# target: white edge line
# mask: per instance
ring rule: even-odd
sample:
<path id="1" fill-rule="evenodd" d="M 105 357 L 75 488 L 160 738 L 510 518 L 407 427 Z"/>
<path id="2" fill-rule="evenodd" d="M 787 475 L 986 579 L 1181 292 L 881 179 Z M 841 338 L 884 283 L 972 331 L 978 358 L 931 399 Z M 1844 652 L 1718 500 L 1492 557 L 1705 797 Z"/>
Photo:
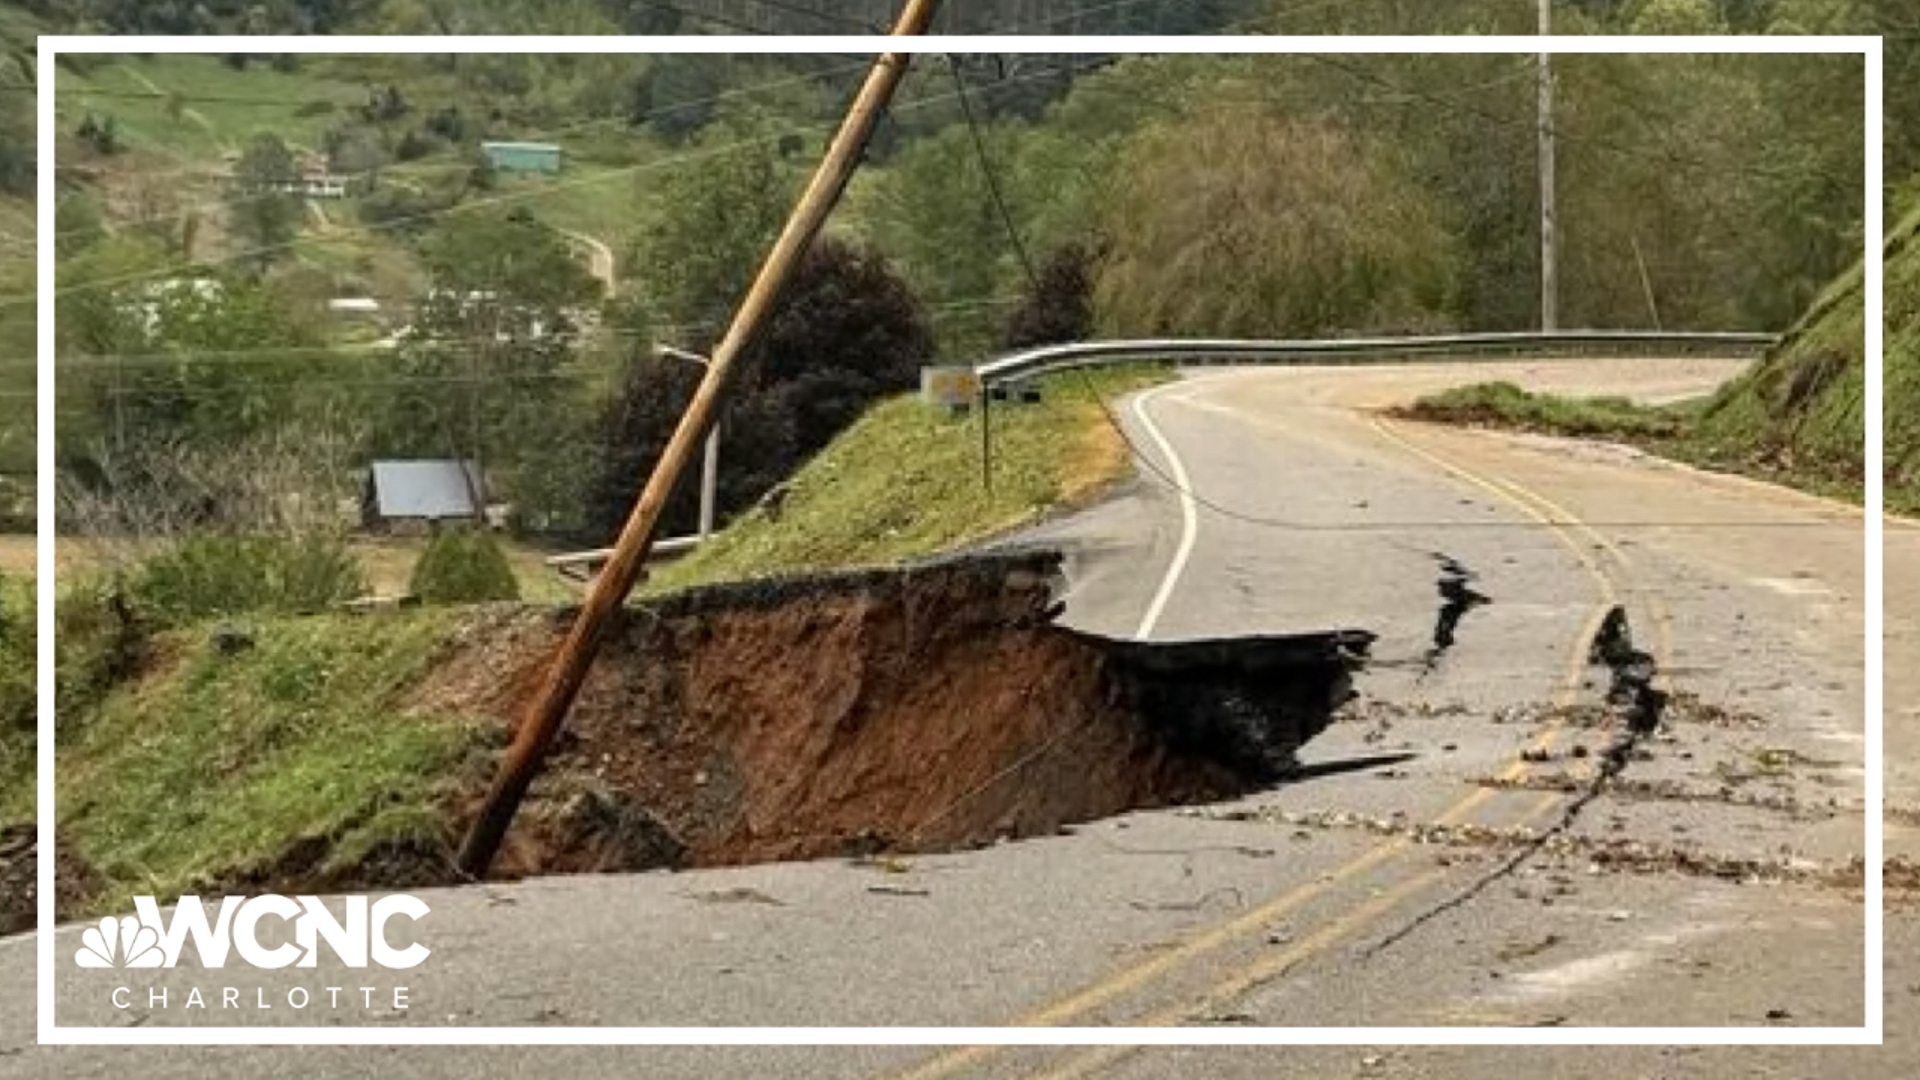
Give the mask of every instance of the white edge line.
<path id="1" fill-rule="evenodd" d="M 1145 640 L 1150 637 L 1174 591 L 1189 559 L 1197 539 L 1197 508 L 1189 476 L 1180 457 L 1146 410 L 1148 401 L 1182 384 L 1176 383 L 1135 396 L 1132 410 L 1167 462 L 1176 486 L 1182 519 L 1182 533 L 1173 557 L 1134 634 L 1136 640 Z"/>
<path id="2" fill-rule="evenodd" d="M 1881 776 L 1883 689 L 1880 684 L 1882 639 L 1868 648 L 1867 1025 L 1856 1028 L 1281 1028 L 1233 1029 L 1187 1028 L 645 1028 L 137 1028 L 54 1026 L 53 845 L 53 291 L 54 60 L 62 52 L 105 54 L 729 53 L 788 54 L 847 51 L 931 53 L 986 52 L 1078 53 L 1353 54 L 1860 54 L 1866 58 L 1869 243 L 1880 241 L 1881 40 L 1871 36 L 1609 36 L 1536 38 L 1531 36 L 1223 37 L 766 36 L 604 37 L 207 36 L 197 37 L 46 35 L 37 40 L 38 80 L 38 573 L 38 1038 L 44 1044 L 147 1045 L 585 1045 L 589 1044 L 932 1045 L 1091 1045 L 1123 1043 L 1149 1045 L 1878 1045 L 1882 1041 Z M 1880 433 L 1868 432 L 1868 633 L 1882 627 Z M 1868 423 L 1880 416 L 1880 269 L 1876 249 L 1867 258 Z"/>

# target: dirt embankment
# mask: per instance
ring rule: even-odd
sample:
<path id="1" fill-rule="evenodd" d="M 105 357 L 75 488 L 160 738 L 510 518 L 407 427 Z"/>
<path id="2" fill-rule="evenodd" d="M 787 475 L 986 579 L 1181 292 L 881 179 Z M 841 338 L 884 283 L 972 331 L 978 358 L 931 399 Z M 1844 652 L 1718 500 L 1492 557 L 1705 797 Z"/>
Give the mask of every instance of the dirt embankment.
<path id="1" fill-rule="evenodd" d="M 32 824 L 19 824 L 0 829 L 0 935 L 16 933 L 32 928 L 36 924 L 38 891 L 36 830 Z M 81 860 L 71 854 L 72 846 L 56 839 L 55 894 L 57 911 L 68 911 L 99 887 L 97 874 Z"/>
<path id="2" fill-rule="evenodd" d="M 1294 750 L 1325 728 L 1373 638 L 1364 631 L 1165 644 L 1105 640 L 1055 625 L 1058 555 L 1020 552 L 905 569 L 806 577 L 693 590 L 629 612 L 609 637 L 493 868 L 496 876 L 655 869 L 961 848 L 1058 831 L 1061 827 L 1134 809 L 1228 798 L 1276 780 L 1292 765 Z M 361 891 L 459 882 L 452 857 L 525 703 L 538 686 L 574 613 L 510 606 L 475 610 L 426 681 L 395 703 L 396 710 L 494 721 L 467 761 L 442 780 L 437 828 L 430 803 L 397 840 L 356 832 L 390 806 L 377 800 L 348 824 L 297 838 L 271 859 L 213 872 L 190 890 L 203 895 Z M 0 834 L 0 933 L 32 924 L 35 856 L 30 829 Z M 81 912 L 103 882 L 63 843 L 58 898 L 66 918 Z"/>
<path id="3" fill-rule="evenodd" d="M 1024 553 L 907 569 L 701 589 L 634 612 L 608 642 L 495 866 L 502 875 L 728 864 L 879 852 L 953 849 L 1037 834 L 1131 809 L 1229 797 L 1275 779 L 1349 692 L 1349 677 L 1372 638 L 1362 632 L 1163 645 L 1108 641 L 1053 625 L 1056 556 Z M 509 726 L 542 675 L 567 621 L 564 615 L 521 622 L 442 669 L 422 699 L 486 712 Z"/>

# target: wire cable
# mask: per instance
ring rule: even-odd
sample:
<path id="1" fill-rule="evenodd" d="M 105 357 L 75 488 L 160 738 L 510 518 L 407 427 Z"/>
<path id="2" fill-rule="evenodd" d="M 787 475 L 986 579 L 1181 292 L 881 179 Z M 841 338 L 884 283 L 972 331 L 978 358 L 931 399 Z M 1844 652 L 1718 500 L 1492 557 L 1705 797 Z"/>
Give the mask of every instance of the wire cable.
<path id="1" fill-rule="evenodd" d="M 1088 396 L 1134 459 L 1164 486 L 1221 517 L 1257 527 L 1304 533 L 1352 533 L 1447 529 L 1451 530 L 1568 528 L 1576 526 L 1622 528 L 1832 528 L 1831 523 L 1812 521 L 1713 522 L 1558 520 L 1507 520 L 1492 522 L 1437 521 L 1401 521 L 1341 523 L 1314 522 L 1252 514 L 1219 503 L 1174 477 L 1141 448 L 1102 396 L 1084 367 L 1072 368 Z M 1039 280 L 1009 208 L 1000 195 L 994 167 L 967 102 L 964 83 L 958 83 L 963 115 L 973 130 L 976 155 L 1002 225 L 1019 258 L 1030 287 L 1038 294 Z M 1435 552 L 1395 542 L 1394 546 L 1416 554 L 1432 556 Z"/>

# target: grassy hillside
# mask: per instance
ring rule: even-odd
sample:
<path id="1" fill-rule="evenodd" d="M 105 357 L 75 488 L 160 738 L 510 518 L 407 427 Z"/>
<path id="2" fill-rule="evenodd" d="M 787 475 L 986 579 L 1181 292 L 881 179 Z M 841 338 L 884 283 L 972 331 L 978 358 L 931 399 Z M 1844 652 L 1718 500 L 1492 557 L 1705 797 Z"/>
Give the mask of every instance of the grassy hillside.
<path id="1" fill-rule="evenodd" d="M 1415 418 L 1522 429 L 1576 437 L 1604 437 L 1642 445 L 1653 451 L 1704 466 L 1754 475 L 1858 501 L 1865 488 L 1865 317 L 1863 269 L 1856 265 L 1827 289 L 1771 354 L 1706 401 L 1651 408 L 1616 399 L 1572 400 L 1527 392 L 1507 384 L 1481 384 L 1429 396 L 1406 411 Z M 1899 512 L 1920 512 L 1920 209 L 1900 219 L 1884 246 L 1885 370 L 1884 423 L 1886 506 Z"/>
<path id="2" fill-rule="evenodd" d="M 99 906 L 119 910 L 136 891 L 170 895 L 265 867 L 302 839 L 315 838 L 344 851 L 419 828 L 440 780 L 458 762 L 479 733 L 471 723 L 409 705 L 409 691 L 446 647 L 457 618 L 446 609 L 425 608 L 380 617 L 328 616 L 262 621 L 251 628 L 251 646 L 235 654 L 204 628 L 173 632 L 157 644 L 164 667 L 111 697 L 90 717 L 61 720 L 60 821 L 63 833 L 106 884 Z M 163 721 L 166 738 L 149 737 Z"/>
<path id="3" fill-rule="evenodd" d="M 174 894 L 272 871 L 294 851 L 322 875 L 386 841 L 438 834 L 441 800 L 492 735 L 487 727 L 420 697 L 417 684 L 453 650 L 486 646 L 497 609 L 429 607 L 364 616 L 261 617 L 240 622 L 249 643 L 238 648 L 207 624 L 164 632 L 152 643 L 146 668 L 76 715 L 62 715 L 60 766 L 62 840 L 95 882 L 88 909 L 117 910 L 134 893 Z M 949 418 L 906 395 L 879 405 L 808 465 L 792 482 L 779 512 L 754 511 L 726 530 L 711 547 L 661 573 L 650 590 L 809 568 L 890 562 L 933 553 L 1010 528 L 1091 494 L 1127 471 L 1126 451 L 1083 379 L 1073 374 L 1048 380 L 1042 403 L 1002 406 L 994 412 L 995 488 L 989 498 L 978 485 L 978 418 Z M 0 800 L 0 826 L 31 815 L 30 764 L 5 753 L 30 751 L 31 741 L 0 740 L 0 764 L 14 781 Z M 1091 386 L 1108 396 L 1160 379 L 1162 370 L 1142 369 L 1093 375 Z"/>
<path id="4" fill-rule="evenodd" d="M 1718 392 L 1702 411 L 1689 439 L 1696 456 L 1710 465 L 1789 480 L 1824 490 L 1851 490 L 1856 497 L 1866 474 L 1866 395 L 1864 273 L 1854 266 L 1820 296 L 1776 350 L 1747 373 Z M 1902 405 L 1895 393 L 1895 374 L 1914 366 L 1914 294 L 1920 291 L 1920 252 L 1909 242 L 1920 229 L 1920 217 L 1908 217 L 1889 237 L 1885 251 L 1885 297 L 1887 301 L 1887 403 L 1889 458 Z M 1902 485 L 1889 468 L 1889 502 L 1913 499 L 1919 492 L 1895 493 Z M 1906 392 L 1920 390 L 1907 373 Z M 1898 314 L 1902 299 L 1908 307 L 1905 319 Z"/>
<path id="5" fill-rule="evenodd" d="M 1884 300 L 1886 323 L 1884 349 L 1886 376 L 1883 416 L 1884 421 L 1887 506 L 1908 513 L 1920 512 L 1920 210 L 1903 220 L 1886 255 L 1886 278 Z"/>
<path id="6" fill-rule="evenodd" d="M 1819 488 L 1846 488 L 1857 492 L 1864 479 L 1865 321 L 1863 272 L 1857 266 L 1830 287 L 1772 355 L 1722 391 L 1702 410 L 1692 441 L 1699 456 L 1708 463 L 1779 477 Z M 1920 211 L 1901 219 L 1884 247 L 1886 500 L 1889 507 L 1911 511 L 1920 507 L 1920 242 Z"/>
<path id="7" fill-rule="evenodd" d="M 1057 375 L 1043 380 L 1041 404 L 997 405 L 992 413 L 993 491 L 985 492 L 981 480 L 979 418 L 953 419 L 921 403 L 915 395 L 902 395 L 871 410 L 790 479 L 776 509 L 763 507 L 742 515 L 707 546 L 659 571 L 646 590 L 659 593 L 693 584 L 824 567 L 884 564 L 931 554 L 1020 526 L 1055 508 L 1084 501 L 1129 469 L 1125 445 L 1103 415 L 1096 394 L 1107 399 L 1165 377 L 1159 368 Z"/>
<path id="8" fill-rule="evenodd" d="M 0 532 L 19 524 L 18 518 L 31 501 L 34 431 L 35 260 L 36 222 L 29 165 L 32 145 L 33 72 L 31 47 L 41 25 L 27 13 L 0 6 L 0 174 L 0 259 Z"/>

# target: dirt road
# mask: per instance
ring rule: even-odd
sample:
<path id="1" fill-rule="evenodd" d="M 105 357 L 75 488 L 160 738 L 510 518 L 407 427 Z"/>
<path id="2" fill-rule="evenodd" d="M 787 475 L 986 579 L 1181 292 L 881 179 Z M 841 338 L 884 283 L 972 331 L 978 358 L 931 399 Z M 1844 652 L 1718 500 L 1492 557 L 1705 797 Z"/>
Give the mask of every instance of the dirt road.
<path id="1" fill-rule="evenodd" d="M 617 294 L 616 260 L 612 249 L 599 239 L 587 234 L 565 229 L 557 229 L 561 234 L 571 242 L 586 249 L 590 274 L 602 283 L 605 299 L 614 299 Z"/>
<path id="2" fill-rule="evenodd" d="M 1068 620 L 1089 630 L 1162 638 L 1360 626 L 1381 635 L 1356 708 L 1302 751 L 1303 778 L 1233 804 L 1133 813 L 1047 839 L 894 863 L 817 862 L 669 875 L 579 877 L 428 892 L 433 960 L 405 976 L 414 1012 L 352 1009 L 327 1018 L 281 1009 L 227 1022 L 479 1025 L 1384 1025 L 1856 1027 L 1866 1014 L 1863 913 L 1854 859 L 1862 850 L 1865 566 L 1861 516 L 1850 508 L 1593 445 L 1428 427 L 1380 418 L 1371 408 L 1490 371 L 1437 367 L 1203 373 L 1132 400 L 1120 411 L 1148 465 L 1131 491 L 1034 534 L 1069 553 Z M 638 1064 L 705 1075 L 938 1076 L 1595 1076 L 1598 1061 L 1625 1075 L 1885 1077 L 1920 1075 L 1920 1041 L 1894 1027 L 1887 1050 L 1190 1050 L 1026 1049 L 388 1051 L 382 1067 L 395 1075 L 449 1077 L 526 1065 L 590 1076 L 631 1074 Z M 1491 373 L 1535 386 L 1671 397 L 1703 389 L 1730 373 L 1726 364 L 1637 361 L 1502 365 Z M 1669 700 L 1659 732 L 1625 742 L 1629 713 L 1605 707 L 1610 672 L 1589 662 L 1594 633 L 1617 605 Z M 1913 853 L 1917 783 L 1913 676 L 1894 671 L 1887 685 L 1891 849 Z M 187 1023 L 177 1009 L 111 1007 L 112 974 L 68 965 L 76 931 L 61 931 L 59 1002 L 66 1023 Z M 1886 1013 L 1911 1011 L 1920 988 L 1920 923 L 1907 892 L 1887 919 Z M 31 936 L 0 942 L 0 1055 L 30 1040 Z M 1913 647 L 1920 564 L 1906 530 L 1888 541 L 1888 654 Z M 258 1048 L 200 1060 L 189 1050 L 136 1052 L 146 1074 L 237 1075 L 284 1067 L 289 1052 Z M 0 1073 L 71 1075 L 122 1067 L 134 1052 L 85 1049 L 0 1056 Z M 349 1051 L 300 1052 L 303 1070 L 347 1071 Z M 245 973 L 273 994 L 316 973 Z M 1596 768 L 1617 763 L 1614 787 L 1589 797 Z M 398 973 L 349 974 L 384 991 Z"/>

